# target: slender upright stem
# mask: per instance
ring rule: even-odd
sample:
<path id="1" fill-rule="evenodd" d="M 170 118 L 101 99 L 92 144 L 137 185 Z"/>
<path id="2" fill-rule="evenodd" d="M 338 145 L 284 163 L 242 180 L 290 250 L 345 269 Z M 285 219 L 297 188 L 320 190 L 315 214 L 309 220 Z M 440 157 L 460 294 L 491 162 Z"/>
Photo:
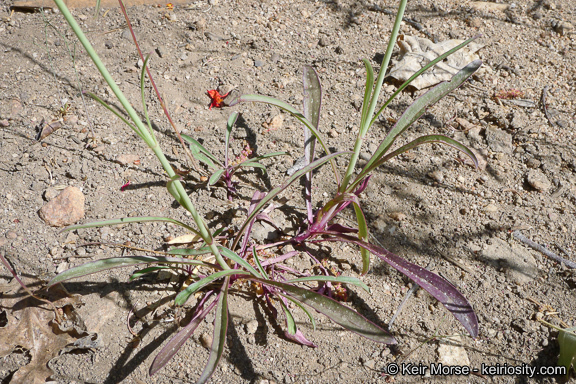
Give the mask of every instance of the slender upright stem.
<path id="1" fill-rule="evenodd" d="M 344 192 L 347 188 L 357 163 L 364 139 L 371 125 L 371 121 L 376 107 L 381 89 L 398 35 L 402 19 L 406 8 L 407 0 L 401 0 L 399 6 L 392 32 L 389 40 L 387 49 L 381 65 L 380 71 L 377 79 L 375 88 L 371 98 L 367 118 L 364 125 L 360 127 L 358 137 L 356 141 L 351 159 L 345 175 L 340 186 L 339 191 Z"/>
<path id="2" fill-rule="evenodd" d="M 205 223 L 196 210 L 181 182 L 177 180 L 177 176 L 154 137 L 152 132 L 147 129 L 132 106 L 126 98 L 109 73 L 83 32 L 62 0 L 54 0 L 61 13 L 65 18 L 101 74 L 114 93 L 118 100 L 122 105 L 135 125 L 135 131 L 146 143 L 150 147 L 161 163 L 165 171 L 173 182 L 174 186 L 181 198 L 181 203 L 191 214 L 203 239 L 210 248 L 220 266 L 225 269 L 229 269 L 228 265 L 222 257 Z"/>

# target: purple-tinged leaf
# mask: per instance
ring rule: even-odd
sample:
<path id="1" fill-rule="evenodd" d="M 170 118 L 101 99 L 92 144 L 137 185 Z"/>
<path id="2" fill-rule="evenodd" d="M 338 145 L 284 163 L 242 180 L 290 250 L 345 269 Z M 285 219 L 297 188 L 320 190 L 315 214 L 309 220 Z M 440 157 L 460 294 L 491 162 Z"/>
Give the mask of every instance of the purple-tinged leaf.
<path id="1" fill-rule="evenodd" d="M 259 282 L 265 285 L 270 285 L 279 288 L 286 295 L 300 302 L 309 306 L 328 317 L 333 321 L 346 329 L 354 332 L 373 341 L 390 344 L 395 344 L 396 340 L 384 330 L 355 311 L 328 297 L 306 289 L 287 284 L 269 280 L 251 278 L 251 280 Z"/>
<path id="2" fill-rule="evenodd" d="M 314 243 L 327 241 L 338 242 L 346 242 L 353 243 L 368 250 L 391 266 L 411 279 L 442 303 L 456 318 L 474 338 L 478 336 L 478 324 L 477 317 L 472 307 L 465 297 L 450 283 L 445 279 L 417 265 L 413 264 L 381 247 L 357 239 L 346 235 L 325 232 L 324 234 L 333 236 L 334 237 L 310 241 Z"/>
<path id="3" fill-rule="evenodd" d="M 159 370 L 165 366 L 169 361 L 192 335 L 198 326 L 218 302 L 218 297 L 204 310 L 193 318 L 188 325 L 178 332 L 162 349 L 155 358 L 150 368 L 149 373 L 150 377 L 153 375 Z M 202 307 L 199 307 L 199 312 Z"/>
<path id="4" fill-rule="evenodd" d="M 345 233 L 358 233 L 358 229 L 348 227 L 337 223 L 329 225 L 326 229 L 327 231 Z"/>
<path id="5" fill-rule="evenodd" d="M 295 334 L 291 334 L 287 331 L 283 332 L 286 338 L 295 342 L 299 344 L 314 348 L 318 347 L 312 342 L 307 339 L 299 329 L 296 329 L 296 330 Z"/>
<path id="6" fill-rule="evenodd" d="M 262 262 L 263 267 L 281 262 L 294 256 L 299 254 L 301 252 L 297 251 L 291 251 L 283 255 L 274 258 L 270 258 Z"/>
<path id="7" fill-rule="evenodd" d="M 359 203 L 355 202 L 354 201 L 353 205 L 355 212 L 358 225 L 358 238 L 363 241 L 368 241 L 369 234 L 368 229 L 367 223 L 364 215 Z M 364 248 L 361 248 L 361 255 L 363 267 L 362 268 L 362 275 L 364 275 L 368 272 L 370 265 L 370 251 Z"/>
<path id="8" fill-rule="evenodd" d="M 48 284 L 49 287 L 67 280 L 84 276 L 106 270 L 115 268 L 131 266 L 139 264 L 158 263 L 185 264 L 195 265 L 214 266 L 211 264 L 196 260 L 175 257 L 157 256 L 130 256 L 128 257 L 109 258 L 87 263 L 67 270 L 54 277 Z"/>
<path id="9" fill-rule="evenodd" d="M 202 384 L 207 382 L 214 372 L 219 362 L 224 350 L 229 317 L 228 316 L 228 289 L 230 277 L 227 277 L 221 289 L 215 314 L 213 340 L 210 351 L 210 356 L 202 374 L 196 383 L 197 384 Z"/>

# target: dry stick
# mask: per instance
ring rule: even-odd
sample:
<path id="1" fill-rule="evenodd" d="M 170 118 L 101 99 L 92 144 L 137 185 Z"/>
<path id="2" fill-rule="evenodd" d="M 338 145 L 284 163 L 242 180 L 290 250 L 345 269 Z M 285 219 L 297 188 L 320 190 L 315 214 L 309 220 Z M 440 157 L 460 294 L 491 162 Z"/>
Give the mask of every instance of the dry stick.
<path id="1" fill-rule="evenodd" d="M 564 263 L 568 268 L 576 269 L 576 262 L 571 261 L 559 256 L 547 249 L 543 246 L 537 243 L 536 243 L 522 235 L 518 230 L 513 232 L 513 236 L 518 240 L 528 245 L 534 249 L 540 252 L 549 258 L 559 263 Z"/>
<path id="2" fill-rule="evenodd" d="M 414 284 L 407 292 L 403 300 L 388 324 L 388 330 L 391 331 L 394 322 L 404 306 L 408 300 L 420 287 L 417 283 L 414 282 Z M 427 270 L 431 267 L 432 263 L 429 263 L 426 268 Z"/>
<path id="3" fill-rule="evenodd" d="M 52 309 L 54 313 L 56 321 L 61 325 L 62 320 L 59 315 L 57 310 L 53 303 L 47 300 L 41 298 L 35 295 L 26 285 L 19 277 L 15 271 L 10 265 L 3 255 L 0 253 L 0 260 L 3 264 L 17 281 L 24 290 L 32 297 L 40 301 L 48 304 Z"/>

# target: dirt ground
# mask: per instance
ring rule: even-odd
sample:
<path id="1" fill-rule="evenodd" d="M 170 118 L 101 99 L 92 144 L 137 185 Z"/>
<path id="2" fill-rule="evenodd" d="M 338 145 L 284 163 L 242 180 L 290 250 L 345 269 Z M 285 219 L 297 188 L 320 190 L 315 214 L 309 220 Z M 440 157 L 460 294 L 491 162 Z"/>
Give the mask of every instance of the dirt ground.
<path id="1" fill-rule="evenodd" d="M 571 0 L 552 0 L 480 4 L 450 0 L 410 0 L 401 34 L 436 40 L 465 39 L 480 33 L 482 71 L 431 109 L 407 132 L 401 143 L 432 132 L 447 135 L 473 148 L 482 160 L 476 171 L 454 150 L 438 145 L 422 146 L 378 169 L 364 194 L 364 207 L 373 237 L 391 251 L 446 277 L 468 298 L 478 315 L 481 336 L 473 340 L 443 306 L 421 289 L 409 299 L 392 328 L 399 345 L 388 346 L 370 342 L 341 328 L 319 315 L 315 332 L 305 317 L 297 318 L 300 328 L 319 348 L 302 347 L 283 338 L 281 329 L 269 323 L 269 314 L 247 294 L 232 296 L 230 306 L 231 321 L 224 358 L 210 382 L 254 383 L 515 382 L 564 382 L 561 376 L 515 374 L 454 376 L 408 375 L 388 376 L 384 373 L 389 364 L 488 366 L 555 366 L 559 351 L 556 331 L 536 321 L 537 316 L 560 327 L 576 326 L 576 271 L 552 260 L 513 237 L 514 230 L 566 259 L 576 262 L 576 150 L 574 94 L 576 83 L 576 6 Z M 246 104 L 209 110 L 208 89 L 274 96 L 302 109 L 302 66 L 312 65 L 320 75 L 324 96 L 320 127 L 332 149 L 351 150 L 358 127 L 366 73 L 361 58 L 366 58 L 378 69 L 392 26 L 396 2 L 271 0 L 209 1 L 174 7 L 140 6 L 127 9 L 144 52 L 152 52 L 151 70 L 179 128 L 222 156 L 226 121 L 233 110 L 242 113 L 231 147 L 237 155 L 248 143 L 255 154 L 286 150 L 290 155 L 266 162 L 269 171 L 241 174 L 238 198 L 228 204 L 225 191 L 190 178 L 185 185 L 211 228 L 240 224 L 254 189 L 269 190 L 286 178 L 286 172 L 303 153 L 303 135 L 297 121 L 285 115 L 282 123 L 268 125 L 281 111 L 265 105 Z M 85 198 L 84 222 L 130 216 L 167 216 L 191 222 L 166 191 L 164 173 L 150 151 L 126 126 L 94 101 L 80 98 L 80 88 L 112 102 L 110 92 L 58 12 L 10 13 L 11 1 L 2 0 L 0 32 L 0 251 L 29 285 L 38 289 L 56 273 L 91 260 L 143 252 L 87 242 L 126 243 L 145 249 L 166 250 L 165 241 L 185 233 L 174 226 L 161 224 L 128 225 L 62 233 L 39 218 L 38 210 L 68 185 L 80 188 Z M 59 311 L 71 320 L 73 331 L 56 330 L 48 306 L 26 298 L 6 269 L 0 271 L 0 341 L 10 349 L 0 361 L 0 383 L 82 383 L 192 383 L 198 378 L 209 355 L 205 345 L 214 316 L 209 316 L 173 360 L 152 379 L 147 374 L 151 361 L 186 317 L 186 310 L 172 307 L 171 301 L 179 282 L 163 273 L 129 283 L 133 269 L 117 269 L 63 284 L 73 297 L 59 299 Z M 120 87 L 136 107 L 140 109 L 139 60 L 119 9 L 107 10 L 95 21 L 93 8 L 72 11 Z M 373 292 L 350 288 L 350 305 L 378 324 L 387 325 L 412 284 L 408 279 L 376 259 L 364 280 Z M 162 146 L 175 168 L 185 169 L 188 163 L 148 86 L 149 107 Z M 420 92 L 404 92 L 385 113 L 368 136 L 362 156 L 372 154 L 393 122 Z M 291 234 L 304 217 L 302 195 L 298 186 L 284 192 L 284 207 L 272 216 Z M 333 246 L 324 251 L 347 274 L 358 277 L 359 251 L 350 246 Z M 327 167 L 315 177 L 314 201 L 325 201 L 336 189 Z M 39 124 L 57 119 L 68 102 L 64 126 L 40 142 L 35 140 Z M 396 87 L 385 83 L 383 94 L 388 96 Z M 263 241 L 269 235 L 264 227 L 258 229 Z M 65 348 L 81 338 L 84 345 Z M 138 156 L 126 163 L 121 155 Z M 354 218 L 346 211 L 342 220 Z"/>

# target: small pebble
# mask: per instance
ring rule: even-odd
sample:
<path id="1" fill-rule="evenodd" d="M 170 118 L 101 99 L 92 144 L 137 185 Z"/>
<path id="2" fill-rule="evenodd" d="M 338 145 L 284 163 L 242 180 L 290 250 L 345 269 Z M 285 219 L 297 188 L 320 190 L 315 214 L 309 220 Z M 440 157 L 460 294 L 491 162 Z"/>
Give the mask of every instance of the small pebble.
<path id="1" fill-rule="evenodd" d="M 255 334 L 257 330 L 258 326 L 258 321 L 256 320 L 252 320 L 245 324 L 246 333 L 249 334 Z"/>
<path id="2" fill-rule="evenodd" d="M 199 339 L 202 346 L 207 349 L 210 349 L 212 344 L 213 339 L 212 336 L 206 333 L 202 333 Z"/>
<path id="3" fill-rule="evenodd" d="M 433 180 L 439 183 L 442 183 L 444 179 L 444 175 L 442 171 L 438 170 L 436 170 L 427 174 L 428 177 Z"/>
<path id="4" fill-rule="evenodd" d="M 254 66 L 257 67 L 262 67 L 264 64 L 264 62 L 260 60 L 255 60 L 254 62 Z"/>
<path id="5" fill-rule="evenodd" d="M 405 221 L 407 217 L 404 213 L 400 212 L 393 212 L 389 214 L 389 217 L 397 221 Z"/>
<path id="6" fill-rule="evenodd" d="M 8 231 L 6 234 L 6 238 L 8 239 L 12 239 L 12 240 L 17 238 L 17 234 L 13 231 Z"/>

